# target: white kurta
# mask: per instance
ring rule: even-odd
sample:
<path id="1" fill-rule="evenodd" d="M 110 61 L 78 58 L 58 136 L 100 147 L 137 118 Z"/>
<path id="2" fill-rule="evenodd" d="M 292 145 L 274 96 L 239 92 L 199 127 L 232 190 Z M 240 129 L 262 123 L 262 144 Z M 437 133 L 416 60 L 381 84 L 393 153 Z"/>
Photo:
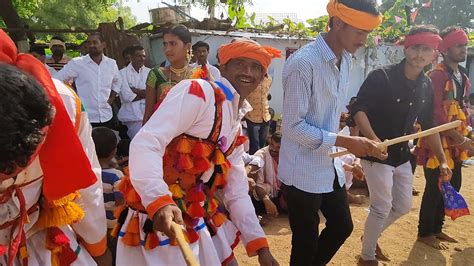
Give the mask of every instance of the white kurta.
<path id="1" fill-rule="evenodd" d="M 72 265 L 95 265 L 95 262 L 89 254 L 86 247 L 79 245 L 76 239 L 78 235 L 89 245 L 96 245 L 102 241 L 106 236 L 106 222 L 103 202 L 100 166 L 96 156 L 94 144 L 91 137 L 91 127 L 85 112 L 82 112 L 80 126 L 77 133 L 89 160 L 97 177 L 97 182 L 93 185 L 87 188 L 80 190 L 81 198 L 75 200 L 83 209 L 85 213 L 84 219 L 77 223 L 70 226 L 64 226 L 60 228 L 70 239 L 70 246 L 74 251 L 80 246 L 80 251 L 77 259 Z M 38 157 L 28 167 L 18 174 L 16 180 L 10 179 L 4 181 L 0 183 L 0 194 L 13 185 L 21 185 L 32 181 L 38 178 L 38 180 L 20 188 L 25 198 L 27 210 L 39 201 L 42 193 L 43 174 Z M 39 265 L 43 266 L 51 265 L 51 251 L 45 248 L 46 234 L 45 230 L 39 231 L 34 231 L 34 226 L 38 219 L 39 211 L 35 211 L 28 216 L 30 222 L 25 225 L 24 229 L 27 237 L 28 261 L 29 265 Z M 74 94 L 64 84 L 57 80 L 53 80 L 58 91 L 65 105 L 67 111 L 74 125 L 76 118 L 76 103 Z M 0 205 L 0 224 L 13 220 L 18 216 L 20 207 L 17 197 L 13 195 L 9 201 Z M 0 244 L 8 246 L 10 240 L 11 226 L 0 231 Z M 0 256 L 0 265 L 7 265 L 7 256 Z M 19 265 L 18 260 L 14 264 Z M 68 173 L 64 173 L 66 178 Z"/>
<path id="2" fill-rule="evenodd" d="M 214 92 L 210 84 L 202 80 L 195 80 L 201 85 L 206 100 L 189 93 L 190 80 L 185 80 L 176 85 L 169 93 L 160 106 L 147 123 L 133 139 L 130 150 L 130 171 L 132 184 L 142 199 L 142 204 L 147 207 L 160 197 L 171 194 L 163 178 L 163 155 L 166 147 L 175 137 L 184 133 L 203 139 L 207 138 L 214 123 L 215 107 Z M 212 237 L 201 219 L 195 228 L 201 238 L 190 246 L 202 265 L 220 265 L 225 260 L 233 257 L 231 246 L 235 246 L 236 237 L 239 230 L 243 242 L 250 256 L 256 255 L 256 250 L 267 245 L 264 232 L 260 226 L 248 193 L 248 184 L 242 159 L 243 147 L 239 145 L 228 158 L 232 166 L 227 178 L 227 186 L 218 193 L 230 215 L 232 222 L 228 221 L 222 226 L 218 228 L 216 235 Z M 134 247 L 126 246 L 119 238 L 117 252 L 117 265 L 185 265 L 183 257 L 180 252 L 178 247 L 169 245 L 166 236 L 158 232 L 160 246 L 152 250 L 146 250 L 142 247 Z M 228 149 L 234 139 L 241 131 L 239 110 L 238 106 L 239 96 L 228 81 L 223 78 L 222 82 L 232 91 L 234 97 L 232 101 L 224 101 L 222 111 L 223 118 L 222 127 L 219 138 L 224 145 L 223 151 Z M 119 235 L 125 232 L 129 221 L 134 212 L 130 211 Z M 147 215 L 139 213 L 140 225 L 144 225 Z M 204 182 L 208 182 L 209 175 L 204 174 L 202 178 Z M 141 231 L 142 244 L 145 236 Z"/>

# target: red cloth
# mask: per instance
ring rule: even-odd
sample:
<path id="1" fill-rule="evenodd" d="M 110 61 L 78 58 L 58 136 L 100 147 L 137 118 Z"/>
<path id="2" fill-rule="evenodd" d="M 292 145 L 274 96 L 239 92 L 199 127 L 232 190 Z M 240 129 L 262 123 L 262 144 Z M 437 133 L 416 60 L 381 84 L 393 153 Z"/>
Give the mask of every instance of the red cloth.
<path id="1" fill-rule="evenodd" d="M 55 109 L 55 116 L 51 125 L 48 130 L 45 140 L 39 152 L 40 163 L 44 174 L 43 193 L 48 200 L 55 200 L 63 197 L 80 189 L 88 187 L 96 182 L 97 178 L 92 170 L 91 165 L 84 151 L 81 143 L 60 96 L 56 89 L 49 73 L 45 66 L 39 61 L 29 54 L 17 53 L 17 49 L 14 43 L 4 31 L 0 29 L 0 62 L 13 65 L 34 77 L 43 86 L 44 90 Z"/>
<path id="2" fill-rule="evenodd" d="M 420 45 L 418 44 L 426 45 L 434 49 L 435 50 L 437 50 L 440 42 L 441 41 L 441 37 L 437 34 L 429 32 L 422 32 L 417 34 L 409 35 L 405 36 L 404 43 L 403 43 L 406 49 L 407 48 L 414 45 Z"/>
<path id="3" fill-rule="evenodd" d="M 467 44 L 468 40 L 468 36 L 467 35 L 463 30 L 459 29 L 460 30 L 454 30 L 444 37 L 439 46 L 439 51 L 441 52 L 445 52 L 450 48 L 456 45 L 461 44 Z"/>

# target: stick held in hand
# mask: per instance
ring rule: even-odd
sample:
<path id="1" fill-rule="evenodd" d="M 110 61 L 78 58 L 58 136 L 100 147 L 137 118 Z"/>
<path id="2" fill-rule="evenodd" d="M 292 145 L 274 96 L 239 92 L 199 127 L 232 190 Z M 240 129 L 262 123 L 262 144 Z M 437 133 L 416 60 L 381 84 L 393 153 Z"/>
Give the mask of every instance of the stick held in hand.
<path id="1" fill-rule="evenodd" d="M 444 131 L 455 128 L 460 126 L 462 122 L 459 120 L 457 120 L 435 127 L 416 133 L 391 139 L 378 144 L 378 148 L 383 149 L 391 145 L 392 145 L 418 138 L 424 137 Z M 335 152 L 334 153 L 330 153 L 330 157 L 333 158 L 339 157 L 351 153 L 347 150 L 343 151 Z"/>
<path id="2" fill-rule="evenodd" d="M 171 225 L 172 227 L 173 232 L 174 231 L 178 245 L 184 257 L 187 266 L 199 266 L 199 264 L 190 247 L 184 236 L 181 226 L 174 222 L 173 221 Z"/>

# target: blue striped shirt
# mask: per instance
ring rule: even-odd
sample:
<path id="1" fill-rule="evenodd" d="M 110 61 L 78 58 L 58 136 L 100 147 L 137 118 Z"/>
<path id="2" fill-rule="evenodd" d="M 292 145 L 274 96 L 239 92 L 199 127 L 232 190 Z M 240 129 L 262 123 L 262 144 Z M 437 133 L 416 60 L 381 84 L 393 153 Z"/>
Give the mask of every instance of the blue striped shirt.
<path id="1" fill-rule="evenodd" d="M 283 83 L 284 93 L 282 127 L 282 138 L 279 165 L 279 178 L 284 184 L 295 187 L 306 192 L 315 193 L 327 193 L 333 191 L 333 186 L 336 170 L 338 177 L 338 181 L 341 186 L 345 183 L 344 173 L 340 165 L 335 166 L 333 161 L 328 154 L 332 149 L 335 143 L 339 126 L 340 116 L 346 104 L 346 96 L 348 89 L 348 80 L 351 64 L 351 54 L 343 50 L 340 68 L 336 67 L 337 58 L 323 38 L 324 34 L 320 34 L 315 40 L 300 49 L 287 60 L 283 72 Z"/>

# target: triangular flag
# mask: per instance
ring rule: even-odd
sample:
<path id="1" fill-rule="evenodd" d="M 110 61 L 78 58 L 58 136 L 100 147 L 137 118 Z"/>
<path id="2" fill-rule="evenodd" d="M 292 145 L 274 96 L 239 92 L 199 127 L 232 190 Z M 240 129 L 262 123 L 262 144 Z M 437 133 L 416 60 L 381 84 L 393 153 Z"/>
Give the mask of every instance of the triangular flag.
<path id="1" fill-rule="evenodd" d="M 382 38 L 381 37 L 380 35 L 376 35 L 378 36 L 374 36 L 373 40 L 374 38 L 374 42 L 376 45 L 380 45 L 378 44 L 380 43 Z"/>
<path id="2" fill-rule="evenodd" d="M 410 14 L 410 18 L 413 23 L 415 23 L 416 18 L 418 14 L 419 8 L 417 9 Z"/>

